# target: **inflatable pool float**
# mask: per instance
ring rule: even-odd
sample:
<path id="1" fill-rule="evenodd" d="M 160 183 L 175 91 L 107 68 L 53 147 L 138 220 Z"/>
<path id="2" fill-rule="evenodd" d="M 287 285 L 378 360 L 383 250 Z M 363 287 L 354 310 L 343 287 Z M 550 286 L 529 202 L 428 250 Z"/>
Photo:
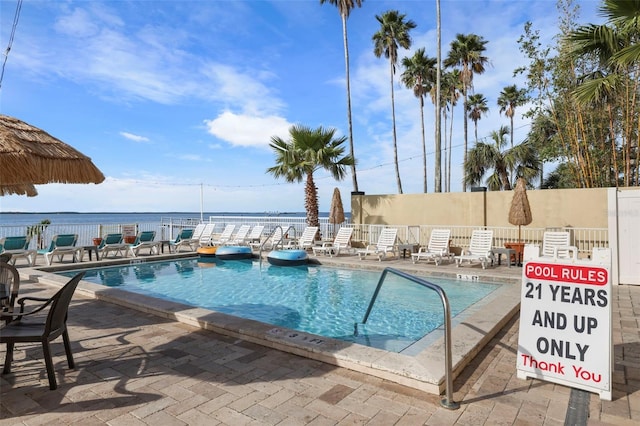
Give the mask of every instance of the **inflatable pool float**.
<path id="1" fill-rule="evenodd" d="M 228 260 L 249 259 L 253 256 L 252 252 L 251 247 L 245 246 L 219 246 L 216 252 L 216 257 L 222 260 Z"/>
<path id="2" fill-rule="evenodd" d="M 275 250 L 270 252 L 267 256 L 267 258 L 270 264 L 280 266 L 295 266 L 306 265 L 308 261 L 308 255 L 306 251 L 297 249 L 293 249 L 291 250 Z"/>
<path id="3" fill-rule="evenodd" d="M 197 250 L 201 262 L 210 262 L 214 261 L 218 247 L 211 246 L 211 247 L 207 246 L 205 247 L 199 247 Z"/>

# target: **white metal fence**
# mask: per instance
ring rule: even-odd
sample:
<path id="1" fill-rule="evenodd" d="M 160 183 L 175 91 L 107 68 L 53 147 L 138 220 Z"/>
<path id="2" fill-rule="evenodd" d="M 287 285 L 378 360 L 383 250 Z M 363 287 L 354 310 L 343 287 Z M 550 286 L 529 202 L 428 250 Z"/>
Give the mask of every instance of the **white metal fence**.
<path id="1" fill-rule="evenodd" d="M 193 228 L 200 220 L 192 218 L 162 218 L 160 222 L 128 224 L 57 224 L 30 226 L 0 225 L 0 237 L 11 236 L 28 235 L 28 228 L 32 230 L 30 248 L 35 249 L 47 247 L 54 235 L 69 233 L 79 234 L 78 245 L 90 245 L 93 238 L 102 236 L 111 232 L 122 232 L 126 228 L 130 229 L 134 226 L 135 231 L 156 231 L 156 240 L 172 240 L 184 228 Z M 398 228 L 398 239 L 400 243 L 426 245 L 429 240 L 431 230 L 437 228 L 446 228 L 451 230 L 451 245 L 455 247 L 467 247 L 473 230 L 480 227 L 458 226 L 418 225 L 414 226 L 398 225 L 361 225 L 345 223 L 336 225 L 328 222 L 328 218 L 320 218 L 320 232 L 323 239 L 331 240 L 341 225 L 354 227 L 352 241 L 363 245 L 376 243 L 381 229 L 385 227 Z M 216 232 L 220 232 L 228 224 L 265 225 L 264 234 L 268 235 L 279 225 L 285 230 L 291 225 L 299 236 L 307 225 L 304 217 L 225 216 L 211 216 L 208 221 L 216 224 Z M 567 228 L 552 229 L 570 231 L 572 244 L 578 247 L 579 256 L 588 257 L 594 247 L 609 247 L 607 228 Z M 494 247 L 503 247 L 505 242 L 517 242 L 542 244 L 543 233 L 551 229 L 523 227 L 519 231 L 517 227 L 487 227 L 494 232 Z"/>

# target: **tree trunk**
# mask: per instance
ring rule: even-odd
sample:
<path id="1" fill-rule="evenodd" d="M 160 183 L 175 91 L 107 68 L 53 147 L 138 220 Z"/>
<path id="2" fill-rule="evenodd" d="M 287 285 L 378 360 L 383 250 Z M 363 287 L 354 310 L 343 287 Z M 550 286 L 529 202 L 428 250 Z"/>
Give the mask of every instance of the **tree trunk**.
<path id="1" fill-rule="evenodd" d="M 392 115 L 393 139 L 394 159 L 398 191 L 399 194 L 403 194 L 400 175 L 397 148 L 396 126 L 395 115 L 394 91 L 393 82 L 393 72 L 394 66 L 390 59 L 391 93 Z"/>
<path id="2" fill-rule="evenodd" d="M 463 167 L 463 177 L 462 188 L 463 192 L 466 192 L 466 170 L 465 166 L 467 162 L 468 140 L 468 128 L 467 111 L 468 105 L 467 92 L 467 88 L 466 84 L 463 84 L 463 92 L 464 102 L 463 109 L 464 127 L 463 125 L 464 131 L 464 144 Z"/>
<path id="3" fill-rule="evenodd" d="M 435 188 L 434 191 L 438 193 L 442 192 L 442 179 L 441 164 L 442 160 L 441 155 L 442 136 L 441 127 L 441 67 L 441 25 L 440 4 L 440 0 L 436 0 L 437 39 L 436 90 L 435 115 L 435 166 L 434 164 L 435 174 L 434 184 Z"/>
<path id="4" fill-rule="evenodd" d="M 352 123 L 351 98 L 350 93 L 350 76 L 349 55 L 348 48 L 347 25 L 347 17 L 345 14 L 341 14 L 343 29 L 343 35 L 345 59 L 346 73 L 347 108 L 348 124 L 350 155 L 355 160 Z M 352 180 L 354 191 L 359 191 L 358 186 L 355 161 L 351 166 L 352 176 Z"/>
<path id="5" fill-rule="evenodd" d="M 305 185 L 305 205 L 307 216 L 307 226 L 319 226 L 319 212 L 317 192 L 317 188 L 314 181 L 313 173 L 310 171 L 307 175 L 307 179 Z"/>
<path id="6" fill-rule="evenodd" d="M 423 160 L 423 169 L 424 189 L 424 193 L 428 193 L 427 170 L 427 165 L 426 144 L 426 140 L 424 120 L 424 99 L 421 94 L 419 101 L 420 101 L 420 107 L 421 129 L 422 142 Z"/>

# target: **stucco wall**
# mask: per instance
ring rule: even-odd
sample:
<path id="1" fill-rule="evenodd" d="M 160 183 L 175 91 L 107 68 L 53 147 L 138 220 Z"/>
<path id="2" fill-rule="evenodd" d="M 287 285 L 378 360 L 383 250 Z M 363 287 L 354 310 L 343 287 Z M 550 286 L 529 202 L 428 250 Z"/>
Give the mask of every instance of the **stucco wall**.
<path id="1" fill-rule="evenodd" d="M 491 191 L 487 192 L 443 193 L 388 195 L 361 195 L 351 196 L 352 220 L 355 224 L 433 225 L 480 226 L 509 227 L 508 215 L 513 195 L 513 191 Z M 564 227 L 569 226 L 579 228 L 604 228 L 608 227 L 607 188 L 584 189 L 528 190 L 527 194 L 532 212 L 533 221 L 529 226 L 535 228 Z"/>

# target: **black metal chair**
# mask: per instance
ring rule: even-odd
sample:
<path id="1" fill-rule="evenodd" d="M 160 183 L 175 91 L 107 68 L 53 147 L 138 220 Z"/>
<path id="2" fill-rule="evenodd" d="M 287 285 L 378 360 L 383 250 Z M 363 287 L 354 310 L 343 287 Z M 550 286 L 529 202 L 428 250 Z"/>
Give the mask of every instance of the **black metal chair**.
<path id="1" fill-rule="evenodd" d="M 7 314 L 12 314 L 15 303 L 19 291 L 20 279 L 18 270 L 13 266 L 1 259 L 0 260 L 0 312 Z M 2 319 L 8 322 L 12 319 L 8 316 Z"/>
<path id="2" fill-rule="evenodd" d="M 50 387 L 53 391 L 57 386 L 50 347 L 50 342 L 62 335 L 68 363 L 70 369 L 75 368 L 66 324 L 69 305 L 79 281 L 84 277 L 84 271 L 76 275 L 55 294 L 50 299 L 31 297 L 24 297 L 17 300 L 20 307 L 20 312 L 11 314 L 2 313 L 2 317 L 11 316 L 12 320 L 0 330 L 0 343 L 6 343 L 6 356 L 4 365 L 3 374 L 10 374 L 14 347 L 15 343 L 26 342 L 41 342 Z M 50 306 L 45 322 L 30 322 L 24 318 L 41 311 L 48 306 Z M 24 312 L 25 304 L 27 300 L 46 302 L 31 312 Z"/>

